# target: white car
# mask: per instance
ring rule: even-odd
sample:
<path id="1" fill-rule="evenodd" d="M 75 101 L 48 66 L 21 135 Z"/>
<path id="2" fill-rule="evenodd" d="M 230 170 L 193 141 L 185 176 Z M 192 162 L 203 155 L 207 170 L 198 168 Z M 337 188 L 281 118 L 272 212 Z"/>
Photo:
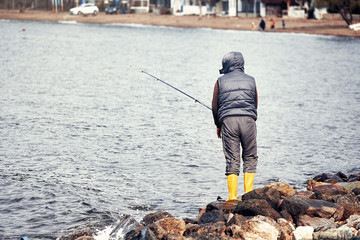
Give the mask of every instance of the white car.
<path id="1" fill-rule="evenodd" d="M 85 3 L 78 6 L 79 7 L 71 8 L 70 10 L 70 14 L 73 15 L 78 15 L 82 14 L 87 15 L 91 14 L 95 16 L 98 14 L 99 10 L 98 8 L 95 4 L 91 3 Z"/>

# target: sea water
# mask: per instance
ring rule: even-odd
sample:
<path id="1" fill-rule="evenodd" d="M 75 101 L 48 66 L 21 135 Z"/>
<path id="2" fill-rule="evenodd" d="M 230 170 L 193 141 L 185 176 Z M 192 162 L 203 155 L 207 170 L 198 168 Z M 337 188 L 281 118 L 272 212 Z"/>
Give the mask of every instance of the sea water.
<path id="1" fill-rule="evenodd" d="M 211 111 L 182 94 L 141 72 L 143 70 L 169 83 L 210 106 L 215 82 L 218 77 L 223 55 L 231 51 L 241 51 L 245 59 L 245 72 L 255 77 L 259 94 L 258 137 L 259 164 L 254 188 L 281 181 L 299 189 L 306 188 L 305 181 L 322 172 L 335 173 L 339 171 L 346 173 L 359 172 L 360 87 L 359 56 L 360 39 L 316 35 L 246 31 L 159 27 L 140 25 L 113 25 L 12 21 L 0 21 L 0 239 L 15 239 L 25 235 L 31 238 L 51 239 L 77 232 L 99 230 L 104 237 L 127 213 L 139 221 L 147 214 L 157 211 L 167 211 L 175 217 L 196 217 L 198 210 L 218 197 L 228 197 L 221 140 L 217 139 Z M 239 180 L 239 195 L 244 190 Z"/>

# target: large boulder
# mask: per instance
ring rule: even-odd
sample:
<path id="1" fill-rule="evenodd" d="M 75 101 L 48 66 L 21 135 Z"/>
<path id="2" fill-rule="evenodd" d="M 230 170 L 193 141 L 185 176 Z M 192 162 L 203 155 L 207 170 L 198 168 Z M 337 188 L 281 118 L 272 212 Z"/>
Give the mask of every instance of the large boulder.
<path id="1" fill-rule="evenodd" d="M 232 225 L 228 227 L 227 232 L 229 235 L 237 239 L 247 239 L 268 240 L 277 240 L 280 234 L 276 227 L 276 226 L 273 225 L 265 221 L 258 218 L 254 218 L 249 220 L 248 220 L 241 225 L 241 227 L 237 225 Z"/>
<path id="2" fill-rule="evenodd" d="M 313 239 L 316 240 L 348 240 L 352 239 L 353 236 L 354 238 L 354 233 L 351 228 L 350 228 L 347 226 L 342 226 L 342 227 L 335 229 L 330 229 L 325 231 L 315 232 L 313 235 Z"/>
<path id="3" fill-rule="evenodd" d="M 310 226 L 299 226 L 301 227 L 297 227 L 295 231 L 293 232 L 294 240 L 312 240 L 313 238 L 313 236 L 314 228 Z"/>
<path id="4" fill-rule="evenodd" d="M 276 220 L 282 216 L 274 209 L 272 207 L 267 200 L 263 199 L 248 199 L 238 203 L 234 211 L 234 213 L 239 214 L 246 216 L 255 216 L 260 215 L 269 217 L 275 220 Z"/>
<path id="5" fill-rule="evenodd" d="M 208 234 L 212 233 L 213 234 L 217 234 L 221 235 L 225 234 L 226 227 L 224 222 L 216 222 L 218 223 L 204 224 L 200 225 L 200 226 L 197 232 L 200 234 Z"/>
<path id="6" fill-rule="evenodd" d="M 298 197 L 288 197 L 283 199 L 281 206 L 279 208 L 280 210 L 288 212 L 292 216 L 295 221 L 298 217 L 305 214 L 311 217 L 316 217 L 329 218 L 333 216 L 333 215 L 340 206 L 336 204 L 329 202 L 323 200 L 309 199 Z"/>
<path id="7" fill-rule="evenodd" d="M 308 181 L 308 185 L 307 189 L 310 191 L 314 192 L 319 193 L 326 196 L 340 195 L 344 195 L 348 193 L 348 191 L 343 187 L 337 184 L 336 184 L 317 182 L 313 180 L 309 180 L 311 181 Z"/>
<path id="8" fill-rule="evenodd" d="M 160 212 L 151 213 L 144 216 L 141 222 L 142 225 L 147 226 L 148 226 L 155 222 L 164 218 L 170 218 L 173 216 L 169 213 L 167 212 L 158 211 Z"/>
<path id="9" fill-rule="evenodd" d="M 360 229 L 360 215 L 351 215 L 348 219 L 347 217 L 346 224 L 345 222 L 346 226 L 347 226 L 351 228 L 352 227 L 359 231 Z"/>
<path id="10" fill-rule="evenodd" d="M 216 210 L 212 211 L 203 213 L 199 219 L 198 218 L 198 223 L 200 224 L 211 223 L 215 223 L 221 221 L 225 222 L 226 220 L 222 211 L 218 210 Z"/>
<path id="11" fill-rule="evenodd" d="M 267 201 L 271 206 L 272 208 L 276 208 L 281 196 L 281 193 L 277 190 L 273 188 L 269 187 L 265 187 L 263 188 L 259 188 L 244 194 L 242 197 L 242 201 L 244 201 L 254 199 L 263 199 Z"/>
<path id="12" fill-rule="evenodd" d="M 298 192 L 288 184 L 284 184 L 284 183 L 279 182 L 277 183 L 269 184 L 264 187 L 267 188 L 271 188 L 276 190 L 280 192 L 281 196 L 282 196 L 286 197 L 295 195 Z"/>
<path id="13" fill-rule="evenodd" d="M 183 235 L 186 229 L 185 222 L 182 220 L 174 218 L 164 218 L 154 223 L 149 226 L 158 239 L 162 239 L 165 235 L 170 234 L 174 234 Z"/>
<path id="14" fill-rule="evenodd" d="M 324 231 L 332 228 L 336 228 L 337 226 L 337 224 L 333 221 L 329 219 L 315 217 L 311 217 L 307 215 L 302 215 L 298 218 L 297 225 L 300 226 L 309 226 L 313 227 L 315 232 L 320 231 Z"/>

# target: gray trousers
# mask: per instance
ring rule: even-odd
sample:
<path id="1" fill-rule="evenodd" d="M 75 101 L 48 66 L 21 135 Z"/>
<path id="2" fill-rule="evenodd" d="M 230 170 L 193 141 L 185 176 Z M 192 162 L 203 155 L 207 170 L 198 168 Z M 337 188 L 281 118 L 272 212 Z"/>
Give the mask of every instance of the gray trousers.
<path id="1" fill-rule="evenodd" d="M 250 117 L 244 116 L 231 116 L 227 117 L 223 120 L 221 129 L 222 135 L 223 149 L 226 161 L 226 171 L 225 175 L 235 174 L 239 176 L 240 170 L 240 148 L 242 148 L 243 172 L 252 173 L 256 173 L 257 162 L 258 162 L 256 137 L 257 133 L 256 123 L 254 119 Z"/>

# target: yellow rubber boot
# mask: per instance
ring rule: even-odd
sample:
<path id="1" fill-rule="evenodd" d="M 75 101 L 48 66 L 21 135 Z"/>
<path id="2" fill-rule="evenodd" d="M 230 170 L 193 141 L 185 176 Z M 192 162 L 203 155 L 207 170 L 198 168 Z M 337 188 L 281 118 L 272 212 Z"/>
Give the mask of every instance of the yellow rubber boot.
<path id="1" fill-rule="evenodd" d="M 237 200 L 237 194 L 238 176 L 235 174 L 231 174 L 227 176 L 228 189 L 229 193 L 229 198 L 225 201 L 236 200 Z"/>
<path id="2" fill-rule="evenodd" d="M 245 193 L 246 193 L 253 190 L 253 185 L 255 173 L 244 173 L 244 189 Z"/>

